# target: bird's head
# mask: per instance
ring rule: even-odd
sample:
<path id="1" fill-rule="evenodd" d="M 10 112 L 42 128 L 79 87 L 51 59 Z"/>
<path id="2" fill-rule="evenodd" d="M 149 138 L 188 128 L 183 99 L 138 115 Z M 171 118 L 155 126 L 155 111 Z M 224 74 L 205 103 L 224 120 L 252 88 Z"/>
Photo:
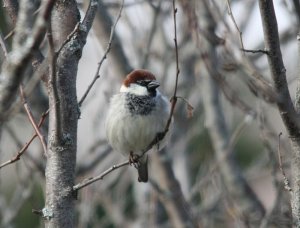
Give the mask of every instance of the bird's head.
<path id="1" fill-rule="evenodd" d="M 137 95 L 138 96 L 156 96 L 157 92 L 157 88 L 159 87 L 159 83 L 156 81 L 156 77 L 149 71 L 141 69 L 137 69 L 139 70 L 135 70 L 128 74 L 124 80 L 120 90 L 120 92 L 125 92 Z"/>

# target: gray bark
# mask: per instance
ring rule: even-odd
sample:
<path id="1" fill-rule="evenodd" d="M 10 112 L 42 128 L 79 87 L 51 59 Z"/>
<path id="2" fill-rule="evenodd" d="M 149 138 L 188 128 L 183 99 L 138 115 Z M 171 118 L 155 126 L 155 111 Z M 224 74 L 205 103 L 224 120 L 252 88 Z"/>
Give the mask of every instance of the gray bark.
<path id="1" fill-rule="evenodd" d="M 90 6 L 83 21 L 74 35 L 61 50 L 56 60 L 50 68 L 55 71 L 52 79 L 50 76 L 49 89 L 49 108 L 50 106 L 49 119 L 48 156 L 46 170 L 46 203 L 43 214 L 46 219 L 46 227 L 74 227 L 74 203 L 75 197 L 72 188 L 74 184 L 77 144 L 77 127 L 79 112 L 76 91 L 76 79 L 78 63 L 89 31 L 97 8 L 97 1 L 91 1 Z M 52 25 L 54 45 L 56 51 L 64 43 L 68 36 L 74 29 L 80 18 L 76 3 L 76 1 L 57 1 L 52 17 Z"/>
<path id="2" fill-rule="evenodd" d="M 292 186 L 293 192 L 291 202 L 293 217 L 293 221 L 297 227 L 300 227 L 300 138 L 299 117 L 292 102 L 288 87 L 286 76 L 286 72 L 282 57 L 280 46 L 277 22 L 274 8 L 273 1 L 260 0 L 259 5 L 264 33 L 265 46 L 268 52 L 267 56 L 271 74 L 274 84 L 275 89 L 279 97 L 277 104 L 278 109 L 285 126 L 289 135 L 292 147 L 292 164 L 291 162 Z"/>
<path id="3" fill-rule="evenodd" d="M 5 120 L 7 113 L 10 108 L 16 97 L 18 87 L 23 78 L 26 69 L 29 64 L 34 52 L 39 49 L 38 48 L 44 37 L 46 27 L 54 2 L 53 0 L 49 0 L 44 2 L 42 6 L 39 14 L 34 24 L 32 14 L 33 14 L 34 6 L 31 1 L 22 1 L 20 7 L 18 17 L 18 21 L 16 25 L 16 33 L 14 37 L 13 44 L 13 49 L 8 55 L 6 60 L 3 64 L 0 76 L 0 122 Z"/>

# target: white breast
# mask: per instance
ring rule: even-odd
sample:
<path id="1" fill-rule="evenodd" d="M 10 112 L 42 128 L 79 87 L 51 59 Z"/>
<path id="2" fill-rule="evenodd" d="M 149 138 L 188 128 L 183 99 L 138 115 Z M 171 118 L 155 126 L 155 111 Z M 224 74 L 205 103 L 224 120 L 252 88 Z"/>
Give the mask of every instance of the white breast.
<path id="1" fill-rule="evenodd" d="M 163 132 L 165 128 L 169 116 L 170 108 L 169 101 L 160 95 L 159 91 L 156 98 L 157 100 L 154 110 L 148 115 L 132 115 L 126 107 L 125 97 L 126 98 L 125 93 L 120 93 L 115 95 L 111 98 L 110 107 L 108 112 L 108 116 L 106 122 L 106 132 L 107 138 L 114 150 L 118 151 L 127 156 L 132 152 L 136 154 L 141 154 L 149 145 L 155 137 L 158 132 Z M 159 143 L 159 148 L 162 148 L 164 146 L 164 142 Z"/>

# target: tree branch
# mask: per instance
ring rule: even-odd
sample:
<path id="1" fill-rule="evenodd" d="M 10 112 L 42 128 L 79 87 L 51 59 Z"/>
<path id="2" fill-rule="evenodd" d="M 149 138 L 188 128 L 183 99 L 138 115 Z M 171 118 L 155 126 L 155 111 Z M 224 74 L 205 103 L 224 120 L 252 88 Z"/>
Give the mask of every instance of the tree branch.
<path id="1" fill-rule="evenodd" d="M 21 157 L 28 148 L 33 141 L 38 135 L 37 136 L 37 132 L 35 132 L 28 142 L 20 149 L 14 157 L 7 161 L 1 164 L 0 165 L 0 169 L 17 161 L 20 160 Z M 48 110 L 47 112 L 43 113 L 41 118 L 37 126 L 40 128 L 44 122 L 49 112 Z"/>
<path id="2" fill-rule="evenodd" d="M 98 66 L 93 79 L 92 81 L 78 103 L 79 107 L 81 107 L 84 101 L 95 83 L 100 77 L 100 69 L 104 61 L 107 57 L 107 56 L 110 51 L 112 43 L 112 39 L 113 41 L 116 26 L 121 16 L 121 15 L 123 8 L 124 0 L 122 2 L 122 3 L 121 7 L 120 7 L 118 15 L 111 29 L 110 35 L 107 47 L 102 58 L 98 64 Z"/>
<path id="3" fill-rule="evenodd" d="M 276 17 L 272 0 L 268 1 L 260 0 L 259 5 L 262 21 L 264 33 L 265 47 L 269 54 L 267 56 L 270 69 L 276 91 L 280 99 L 277 100 L 277 105 L 282 119 L 289 133 L 290 137 L 300 137 L 300 126 L 298 117 L 294 107 L 292 101 L 289 91 L 286 76 L 286 70 L 284 65 L 280 48 L 278 29 Z"/>
<path id="4" fill-rule="evenodd" d="M 28 64 L 32 56 L 32 53 L 39 48 L 39 46 L 43 39 L 45 32 L 47 22 L 49 19 L 51 12 L 53 6 L 55 1 L 53 0 L 49 0 L 45 2 L 44 1 L 34 27 L 32 31 L 25 40 L 22 44 L 15 44 L 12 52 L 8 54 L 7 60 L 2 66 L 2 71 L 0 75 L 0 123 L 5 119 L 5 113 L 11 106 L 16 96 L 16 92 L 25 72 L 26 67 Z M 28 14 L 25 18 L 19 18 L 17 25 L 23 23 L 22 19 L 25 20 L 33 16 Z M 20 38 L 17 33 L 14 38 L 14 42 L 22 40 L 23 41 L 25 37 Z M 27 4 L 26 0 L 21 3 Z M 25 7 L 24 11 L 27 12 Z"/>
<path id="5" fill-rule="evenodd" d="M 73 187 L 73 191 L 77 192 L 79 190 L 99 180 L 101 180 L 107 175 L 113 171 L 121 167 L 129 165 L 130 163 L 129 161 L 125 161 L 119 164 L 114 165 L 110 168 L 105 171 L 99 175 L 95 177 L 91 177 L 84 180 L 80 183 L 74 186 Z"/>
<path id="6" fill-rule="evenodd" d="M 299 117 L 297 113 L 299 110 L 296 111 L 292 102 L 289 91 L 286 76 L 286 70 L 283 61 L 280 46 L 277 22 L 273 2 L 272 0 L 264 1 L 266 0 L 259 0 L 259 5 L 264 34 L 265 47 L 269 54 L 267 56 L 272 78 L 274 83 L 275 89 L 278 94 L 277 106 L 289 136 L 292 146 L 292 155 L 293 155 L 291 168 L 292 178 L 292 185 L 293 193 L 291 199 L 291 205 L 293 217 L 293 221 L 296 227 L 300 227 L 300 152 L 300 130 Z"/>
<path id="7" fill-rule="evenodd" d="M 43 134 L 41 132 L 39 128 L 35 122 L 35 120 L 32 113 L 30 108 L 27 102 L 27 100 L 23 89 L 23 85 L 21 83 L 20 88 L 20 96 L 22 100 L 23 104 L 24 107 L 28 117 L 33 127 L 36 132 L 36 133 L 40 140 L 44 151 L 44 154 L 47 155 L 47 148 L 45 138 Z"/>

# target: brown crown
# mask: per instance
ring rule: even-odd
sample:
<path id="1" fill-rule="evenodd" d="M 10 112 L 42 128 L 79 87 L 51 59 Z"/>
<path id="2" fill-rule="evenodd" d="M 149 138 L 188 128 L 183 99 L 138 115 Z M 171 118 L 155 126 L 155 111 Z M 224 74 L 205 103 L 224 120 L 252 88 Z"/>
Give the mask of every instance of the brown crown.
<path id="1" fill-rule="evenodd" d="M 133 71 L 127 75 L 123 83 L 128 88 L 131 83 L 135 83 L 140 80 L 156 80 L 156 77 L 149 71 L 142 69 L 138 69 Z"/>

